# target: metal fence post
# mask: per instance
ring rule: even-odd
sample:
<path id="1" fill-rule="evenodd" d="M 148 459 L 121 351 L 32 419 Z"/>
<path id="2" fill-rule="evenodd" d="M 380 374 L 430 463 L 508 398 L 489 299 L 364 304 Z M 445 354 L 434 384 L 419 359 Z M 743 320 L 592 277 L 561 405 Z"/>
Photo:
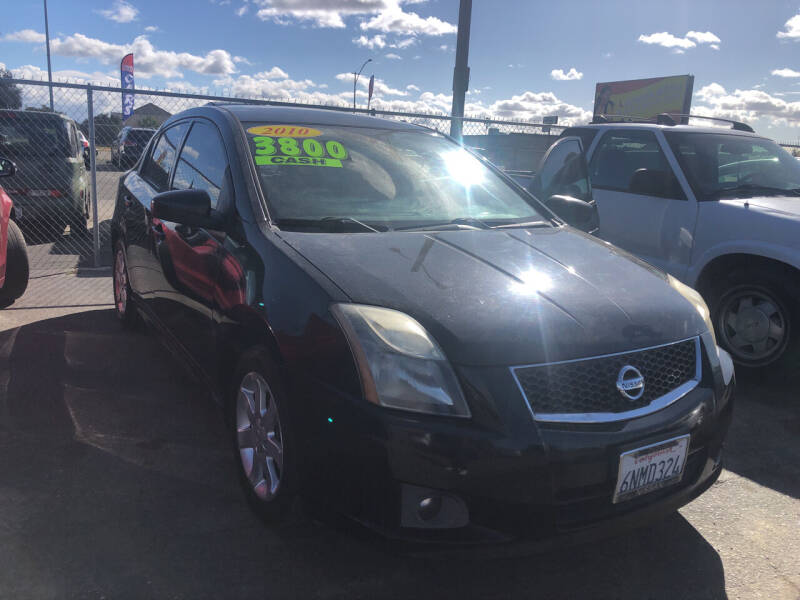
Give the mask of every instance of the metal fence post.
<path id="1" fill-rule="evenodd" d="M 87 96 L 89 139 L 91 188 L 92 217 L 93 221 L 93 235 L 94 267 L 100 267 L 100 236 L 98 214 L 97 180 L 96 175 L 96 158 L 95 129 L 93 103 L 93 91 L 90 83 L 87 87 Z"/>

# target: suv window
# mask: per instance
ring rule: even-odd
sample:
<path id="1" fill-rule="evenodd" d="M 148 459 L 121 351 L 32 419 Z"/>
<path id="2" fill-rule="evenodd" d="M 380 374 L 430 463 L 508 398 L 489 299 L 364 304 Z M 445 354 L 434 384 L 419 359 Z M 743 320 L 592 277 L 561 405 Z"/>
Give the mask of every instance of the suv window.
<path id="1" fill-rule="evenodd" d="M 227 158 L 221 137 L 214 126 L 203 121 L 197 121 L 193 126 L 185 142 L 180 154 L 173 181 L 173 189 L 187 189 L 191 188 L 206 190 L 211 200 L 211 207 L 216 209 L 225 178 L 225 174 L 228 164 Z"/>
<path id="2" fill-rule="evenodd" d="M 639 130 L 612 130 L 603 135 L 592 157 L 590 168 L 590 176 L 593 187 L 643 195 L 685 200 L 685 195 L 657 141 L 655 134 L 651 131 Z"/>
<path id="3" fill-rule="evenodd" d="M 696 195 L 699 200 L 711 200 L 727 197 L 747 195 L 782 194 L 800 189 L 800 163 L 774 142 L 763 138 L 723 133 L 665 132 L 665 136 Z"/>
<path id="4" fill-rule="evenodd" d="M 176 158 L 178 148 L 188 128 L 188 123 L 184 122 L 171 127 L 165 130 L 153 146 L 141 172 L 142 177 L 148 181 L 158 191 L 166 191 L 168 187 L 169 177 Z"/>
<path id="5" fill-rule="evenodd" d="M 545 201 L 553 195 L 564 195 L 587 201 L 591 200 L 585 161 L 581 142 L 573 137 L 572 139 L 560 139 L 548 152 L 543 159 L 538 172 L 529 189 L 539 199 Z"/>
<path id="6" fill-rule="evenodd" d="M 576 136 L 580 138 L 584 152 L 588 152 L 592 142 L 598 133 L 598 129 L 594 129 L 575 127 L 571 127 L 564 130 L 559 136 L 559 138 L 570 137 Z"/>
<path id="7" fill-rule="evenodd" d="M 68 131 L 71 154 L 75 156 L 79 155 L 80 151 L 81 145 L 78 139 L 74 124 L 69 122 L 67 125 Z"/>

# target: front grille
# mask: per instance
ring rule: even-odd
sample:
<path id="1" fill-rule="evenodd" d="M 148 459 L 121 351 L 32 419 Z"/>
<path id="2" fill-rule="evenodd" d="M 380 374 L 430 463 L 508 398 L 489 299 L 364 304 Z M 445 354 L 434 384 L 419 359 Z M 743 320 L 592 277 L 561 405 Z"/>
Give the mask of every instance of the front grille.
<path id="1" fill-rule="evenodd" d="M 513 372 L 534 416 L 539 420 L 562 421 L 584 420 L 570 417 L 570 415 L 588 415 L 602 413 L 611 417 L 598 420 L 615 420 L 614 416 L 642 410 L 666 396 L 684 384 L 699 381 L 699 338 L 687 340 L 662 346 L 624 353 L 581 360 L 513 368 Z M 617 388 L 617 380 L 621 369 L 628 364 L 639 370 L 644 379 L 644 392 L 640 398 L 632 400 L 624 396 Z"/>

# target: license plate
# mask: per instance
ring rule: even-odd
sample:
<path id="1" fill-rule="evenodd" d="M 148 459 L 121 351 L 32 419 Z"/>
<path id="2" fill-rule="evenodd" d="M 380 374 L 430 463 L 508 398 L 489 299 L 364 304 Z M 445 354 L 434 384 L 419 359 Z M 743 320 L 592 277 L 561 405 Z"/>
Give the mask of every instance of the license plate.
<path id="1" fill-rule="evenodd" d="M 656 490 L 677 483 L 681 480 L 686 460 L 690 437 L 686 435 L 646 446 L 620 454 L 618 475 L 613 502 L 618 503 Z"/>

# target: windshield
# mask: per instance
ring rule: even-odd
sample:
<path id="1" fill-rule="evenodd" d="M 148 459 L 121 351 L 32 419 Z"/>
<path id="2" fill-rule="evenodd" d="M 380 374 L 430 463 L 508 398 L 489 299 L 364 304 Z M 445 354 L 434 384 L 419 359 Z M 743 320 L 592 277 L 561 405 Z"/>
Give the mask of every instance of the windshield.
<path id="1" fill-rule="evenodd" d="M 767 139 L 731 134 L 717 134 L 682 132 L 664 132 L 668 141 L 699 200 L 711 200 L 728 197 L 751 197 L 768 194 L 776 195 L 794 192 L 800 188 L 800 164 L 781 147 Z"/>
<path id="2" fill-rule="evenodd" d="M 430 132 L 369 128 L 317 126 L 313 128 L 296 126 L 272 126 L 260 123 L 245 123 L 251 148 L 271 215 L 282 226 L 302 227 L 327 218 L 345 219 L 365 230 L 376 226 L 391 229 L 409 228 L 448 223 L 454 220 L 477 221 L 483 226 L 493 226 L 516 222 L 546 220 L 532 205 L 533 200 L 507 183 L 473 156 L 441 135 Z"/>
<path id="3" fill-rule="evenodd" d="M 18 157 L 53 156 L 66 156 L 70 155 L 68 143 L 67 131 L 63 120 L 57 117 L 33 112 L 0 112 L 0 147 L 3 155 L 10 159 Z"/>

